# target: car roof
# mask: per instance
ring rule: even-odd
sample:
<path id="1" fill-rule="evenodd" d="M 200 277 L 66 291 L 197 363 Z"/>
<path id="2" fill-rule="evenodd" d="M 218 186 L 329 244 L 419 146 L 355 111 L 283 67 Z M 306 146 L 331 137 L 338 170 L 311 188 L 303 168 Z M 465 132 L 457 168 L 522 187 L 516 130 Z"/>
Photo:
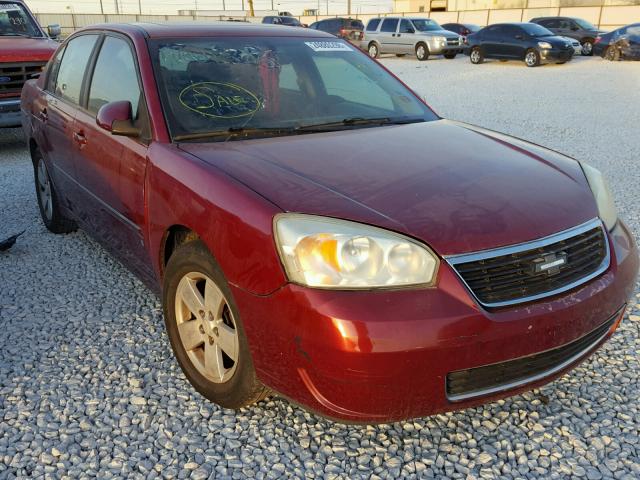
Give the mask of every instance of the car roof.
<path id="1" fill-rule="evenodd" d="M 120 24 L 114 23 L 93 25 L 80 31 L 99 30 L 113 31 L 133 36 L 143 35 L 148 38 L 205 37 L 227 36 L 248 37 L 323 37 L 334 38 L 329 34 L 315 30 L 310 31 L 308 28 L 276 25 L 232 22 L 192 23 L 138 23 Z"/>

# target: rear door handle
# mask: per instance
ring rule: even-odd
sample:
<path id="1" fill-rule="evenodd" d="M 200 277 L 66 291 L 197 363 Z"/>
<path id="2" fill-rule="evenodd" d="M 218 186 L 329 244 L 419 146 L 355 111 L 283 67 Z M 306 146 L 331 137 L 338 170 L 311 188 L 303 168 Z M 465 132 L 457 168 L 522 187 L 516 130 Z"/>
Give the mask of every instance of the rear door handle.
<path id="1" fill-rule="evenodd" d="M 87 140 L 86 137 L 82 131 L 78 132 L 73 133 L 73 138 L 81 147 L 87 144 Z"/>

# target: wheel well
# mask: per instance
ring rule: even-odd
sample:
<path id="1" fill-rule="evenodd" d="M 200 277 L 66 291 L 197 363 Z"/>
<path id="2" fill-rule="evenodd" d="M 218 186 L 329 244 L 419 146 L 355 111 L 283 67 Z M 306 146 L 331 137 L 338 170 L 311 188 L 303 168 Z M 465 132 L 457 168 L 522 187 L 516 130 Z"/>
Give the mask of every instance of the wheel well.
<path id="1" fill-rule="evenodd" d="M 192 230 L 182 225 L 174 225 L 168 229 L 164 236 L 164 240 L 162 244 L 161 255 L 161 266 L 163 270 L 175 250 L 181 245 L 196 240 L 200 238 L 198 234 Z"/>
<path id="2" fill-rule="evenodd" d="M 590 37 L 585 37 L 581 39 L 580 42 L 582 44 L 587 41 L 589 41 L 593 43 L 595 40 L 594 38 Z"/>
<path id="3" fill-rule="evenodd" d="M 35 163 L 35 154 L 39 149 L 38 145 L 37 144 L 33 138 L 30 138 L 28 143 L 29 147 L 30 156 L 31 156 L 32 163 Z"/>

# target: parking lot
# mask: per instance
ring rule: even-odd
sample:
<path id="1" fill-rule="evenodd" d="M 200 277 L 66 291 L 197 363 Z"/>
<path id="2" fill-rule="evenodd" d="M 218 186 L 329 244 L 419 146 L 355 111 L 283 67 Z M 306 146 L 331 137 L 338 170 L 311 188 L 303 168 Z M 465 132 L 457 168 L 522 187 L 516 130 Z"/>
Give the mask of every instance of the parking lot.
<path id="1" fill-rule="evenodd" d="M 189 385 L 177 364 L 166 339 L 159 300 L 131 274 L 82 232 L 57 237 L 47 232 L 40 219 L 35 198 L 31 164 L 19 130 L 0 130 L 0 238 L 26 230 L 13 249 L 0 256 L 0 478 L 31 477 L 49 474 L 53 477 L 276 478 L 425 478 L 640 478 L 640 295 L 637 291 L 620 329 L 604 347 L 580 367 L 544 388 L 482 407 L 389 425 L 351 426 L 330 422 L 274 397 L 236 413 L 207 402 Z M 449 60 L 437 57 L 423 63 L 411 58 L 382 57 L 381 62 L 427 100 L 440 115 L 519 136 L 591 163 L 607 175 L 621 215 L 640 238 L 640 134 L 640 62 L 608 62 L 598 58 L 577 58 L 567 64 L 528 68 L 521 62 L 488 61 L 481 65 L 471 65 L 467 56 Z"/>

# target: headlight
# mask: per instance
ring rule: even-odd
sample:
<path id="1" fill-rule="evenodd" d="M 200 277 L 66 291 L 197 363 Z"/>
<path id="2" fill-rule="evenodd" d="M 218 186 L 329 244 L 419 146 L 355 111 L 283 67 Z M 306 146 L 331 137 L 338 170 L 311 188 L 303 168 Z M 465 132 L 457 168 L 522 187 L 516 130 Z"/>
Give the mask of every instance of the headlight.
<path id="1" fill-rule="evenodd" d="M 434 285 L 439 261 L 435 254 L 425 246 L 409 238 L 383 229 L 344 220 L 301 214 L 282 214 L 275 217 L 274 226 L 276 241 L 279 253 L 290 281 L 312 287 L 339 289 L 363 289 Z"/>
<path id="2" fill-rule="evenodd" d="M 600 218 L 604 223 L 609 231 L 615 226 L 618 217 L 616 208 L 607 182 L 600 171 L 590 165 L 581 162 L 580 164 L 595 198 Z"/>
<path id="3" fill-rule="evenodd" d="M 441 36 L 436 36 L 435 38 L 434 36 L 434 41 L 441 44 L 445 44 L 446 42 L 446 38 Z"/>
<path id="4" fill-rule="evenodd" d="M 547 42 L 538 42 L 538 46 L 541 48 L 546 49 L 551 49 L 553 48 L 551 44 Z"/>

